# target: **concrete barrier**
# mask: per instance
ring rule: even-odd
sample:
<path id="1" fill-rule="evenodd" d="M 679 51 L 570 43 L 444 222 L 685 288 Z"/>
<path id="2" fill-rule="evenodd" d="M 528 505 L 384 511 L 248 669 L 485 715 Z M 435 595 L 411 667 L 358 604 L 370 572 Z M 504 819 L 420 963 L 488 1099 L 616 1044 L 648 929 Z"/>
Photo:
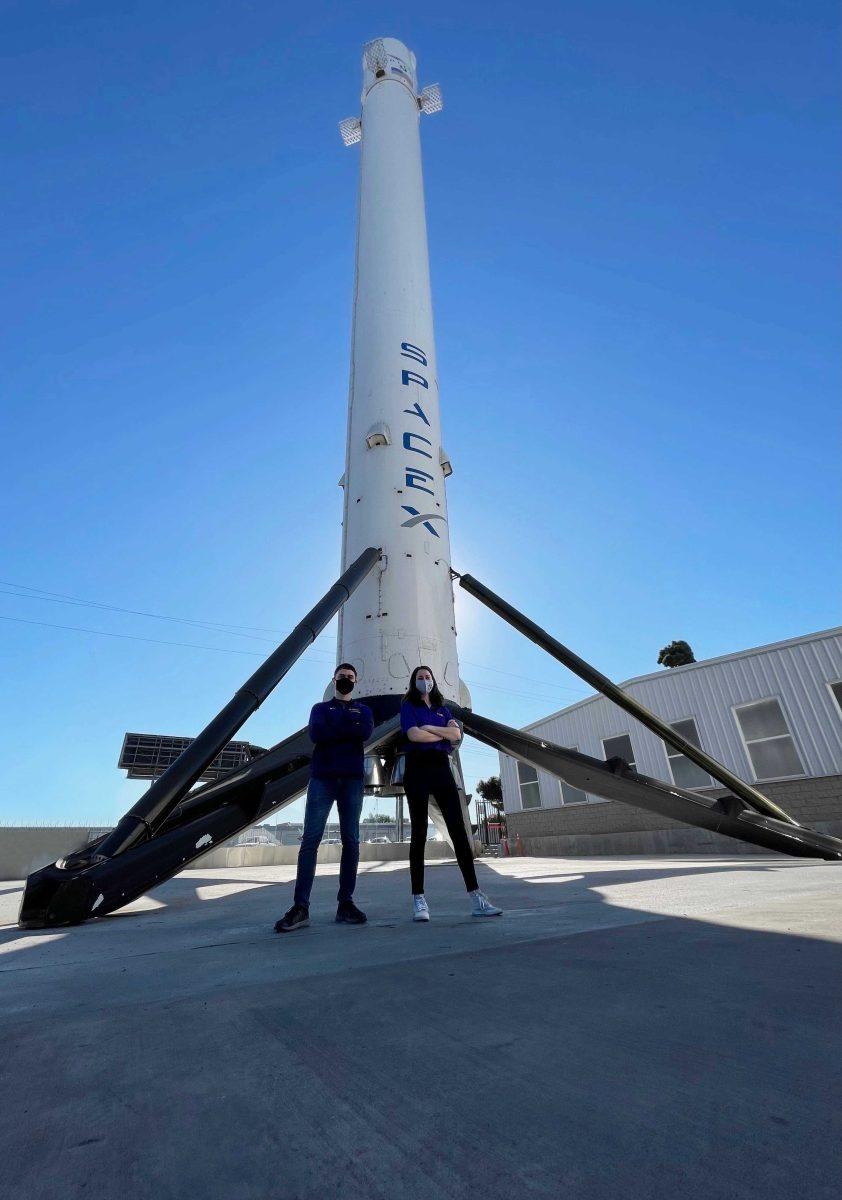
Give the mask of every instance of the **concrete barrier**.
<path id="1" fill-rule="evenodd" d="M 191 863 L 191 867 L 244 867 L 286 865 L 294 865 L 297 861 L 298 845 L 283 845 L 269 846 L 257 846 L 219 847 Z M 360 847 L 360 861 L 408 861 L 409 845 L 405 843 L 398 843 L 370 845 L 363 843 Z M 454 853 L 447 842 L 427 842 L 425 859 L 430 860 L 452 857 Z M 317 860 L 319 864 L 339 863 L 341 855 L 341 845 L 329 845 L 321 844 Z"/>
<path id="2" fill-rule="evenodd" d="M 32 872 L 51 863 L 87 842 L 89 833 L 89 827 L 0 827 L 0 880 L 22 880 Z"/>
<path id="3" fill-rule="evenodd" d="M 0 827 L 0 880 L 22 880 L 34 871 L 54 861 L 88 842 L 89 827 Z M 297 863 L 298 844 L 292 845 L 219 846 L 191 863 L 190 867 L 241 867 L 287 865 Z M 409 844 L 404 843 L 370 844 L 362 843 L 360 849 L 360 861 L 408 861 Z M 429 860 L 450 857 L 453 852 L 447 842 L 428 842 L 425 855 Z M 319 848 L 318 863 L 339 863 L 342 845 L 323 845 Z"/>

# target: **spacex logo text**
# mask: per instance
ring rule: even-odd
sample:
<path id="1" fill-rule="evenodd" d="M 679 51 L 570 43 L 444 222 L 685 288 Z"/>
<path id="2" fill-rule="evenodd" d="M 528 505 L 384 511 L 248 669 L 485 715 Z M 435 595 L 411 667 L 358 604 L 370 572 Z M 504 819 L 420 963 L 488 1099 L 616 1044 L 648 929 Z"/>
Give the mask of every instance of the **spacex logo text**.
<path id="1" fill-rule="evenodd" d="M 402 432 L 402 445 L 405 451 L 416 454 L 423 459 L 433 461 L 433 441 L 417 427 Z M 435 483 L 435 477 L 420 463 L 404 467 L 404 487 L 435 496 L 435 490 L 429 485 Z M 409 515 L 409 519 L 401 523 L 403 527 L 410 528 L 420 524 L 435 537 L 439 536 L 431 521 L 446 521 L 440 513 L 425 513 L 405 503 L 402 507 Z M 401 356 L 411 360 L 426 368 L 429 364 L 426 355 L 419 347 L 404 341 L 401 345 Z M 428 380 L 417 371 L 401 368 L 402 385 L 429 389 Z M 420 401 L 415 401 L 411 407 L 403 410 L 406 415 L 421 422 L 426 429 L 430 429 L 430 422 Z"/>

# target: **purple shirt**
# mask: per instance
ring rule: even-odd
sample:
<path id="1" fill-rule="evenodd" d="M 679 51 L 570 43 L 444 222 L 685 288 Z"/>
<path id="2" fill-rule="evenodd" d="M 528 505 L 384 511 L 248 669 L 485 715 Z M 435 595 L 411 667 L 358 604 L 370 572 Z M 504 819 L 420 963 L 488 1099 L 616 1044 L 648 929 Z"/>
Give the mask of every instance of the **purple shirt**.
<path id="1" fill-rule="evenodd" d="M 446 727 L 453 718 L 449 709 L 445 706 L 436 708 L 423 705 L 415 705 L 408 701 L 403 701 L 400 709 L 401 729 L 404 735 L 404 749 L 414 751 L 428 751 L 452 753 L 453 743 L 445 739 L 433 742 L 412 742 L 406 736 L 408 730 L 413 727 L 430 726 Z"/>

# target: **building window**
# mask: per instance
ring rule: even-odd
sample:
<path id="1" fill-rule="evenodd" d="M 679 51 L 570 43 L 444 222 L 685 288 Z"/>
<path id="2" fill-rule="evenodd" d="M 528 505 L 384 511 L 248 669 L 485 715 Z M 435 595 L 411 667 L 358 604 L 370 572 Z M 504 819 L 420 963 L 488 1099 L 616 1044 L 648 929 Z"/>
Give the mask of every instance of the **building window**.
<path id="1" fill-rule="evenodd" d="M 793 738 L 787 726 L 785 717 L 779 700 L 772 698 L 735 708 L 734 711 L 757 781 L 803 775 L 803 767 Z"/>
<path id="2" fill-rule="evenodd" d="M 842 681 L 835 681 L 833 682 L 829 682 L 827 685 L 833 697 L 842 716 Z"/>
<path id="3" fill-rule="evenodd" d="M 559 781 L 561 796 L 561 801 L 563 805 L 570 805 L 587 803 L 589 799 L 588 794 L 576 787 L 571 785 L 560 779 Z M 578 746 L 564 747 L 574 751 L 578 751 Z"/>
<path id="4" fill-rule="evenodd" d="M 537 772 L 531 765 L 518 761 L 517 768 L 521 802 L 521 806 L 524 810 L 541 806 L 540 791 Z"/>
<path id="5" fill-rule="evenodd" d="M 634 753 L 630 737 L 627 733 L 613 737 L 607 738 L 602 741 L 604 756 L 606 760 L 616 756 L 623 758 L 633 770 L 637 770 L 634 758 Z"/>
<path id="6" fill-rule="evenodd" d="M 673 780 L 676 786 L 686 789 L 703 788 L 714 786 L 712 779 L 703 769 L 681 752 L 664 743 L 668 761 Z M 701 749 L 700 741 L 695 721 L 692 718 L 670 723 L 672 728 L 694 746 Z"/>

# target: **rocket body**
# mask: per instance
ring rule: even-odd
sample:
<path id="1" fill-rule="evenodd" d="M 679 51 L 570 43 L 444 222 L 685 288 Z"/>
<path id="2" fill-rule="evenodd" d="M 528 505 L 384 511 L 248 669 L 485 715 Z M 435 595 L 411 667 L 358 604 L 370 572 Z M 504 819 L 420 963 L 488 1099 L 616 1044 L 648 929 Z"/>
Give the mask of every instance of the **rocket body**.
<path id="1" fill-rule="evenodd" d="M 446 699 L 460 701 L 445 478 L 449 465 L 442 451 L 419 128 L 421 109 L 413 54 L 395 39 L 383 39 L 366 47 L 361 119 L 361 150 L 348 423 L 344 481 L 343 568 L 368 546 L 380 546 L 384 556 L 377 570 L 357 590 L 341 609 L 338 647 L 339 661 L 350 661 L 358 670 L 357 694 L 373 704 L 379 718 L 395 711 L 415 665 L 430 665 Z"/>

